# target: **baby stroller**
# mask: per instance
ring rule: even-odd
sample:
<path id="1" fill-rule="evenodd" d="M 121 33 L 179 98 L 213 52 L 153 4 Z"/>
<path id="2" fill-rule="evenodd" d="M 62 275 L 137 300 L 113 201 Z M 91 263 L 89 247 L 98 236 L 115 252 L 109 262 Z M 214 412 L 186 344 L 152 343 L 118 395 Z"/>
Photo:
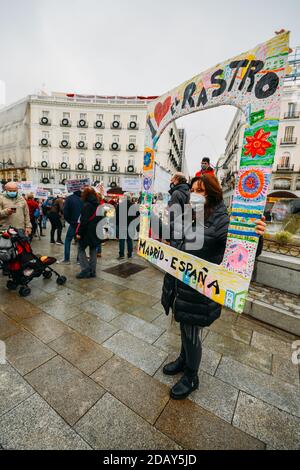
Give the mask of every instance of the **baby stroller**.
<path id="1" fill-rule="evenodd" d="M 9 277 L 7 284 L 8 290 L 16 290 L 20 285 L 19 292 L 20 296 L 25 297 L 29 295 L 31 290 L 28 286 L 32 279 L 42 275 L 45 279 L 50 279 L 54 273 L 57 277 L 56 281 L 58 285 L 63 285 L 67 281 L 66 277 L 61 275 L 54 270 L 51 266 L 56 262 L 56 258 L 45 256 L 38 256 L 33 254 L 29 241 L 23 230 L 19 230 L 11 228 L 0 232 L 0 267 Z"/>

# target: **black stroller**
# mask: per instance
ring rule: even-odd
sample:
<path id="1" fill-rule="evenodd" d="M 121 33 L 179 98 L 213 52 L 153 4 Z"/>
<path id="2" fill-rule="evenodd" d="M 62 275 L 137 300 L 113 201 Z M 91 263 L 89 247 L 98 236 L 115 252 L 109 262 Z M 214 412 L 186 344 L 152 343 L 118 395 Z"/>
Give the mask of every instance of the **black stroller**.
<path id="1" fill-rule="evenodd" d="M 56 281 L 58 285 L 64 285 L 67 279 L 50 267 L 56 262 L 56 258 L 47 256 L 38 256 L 33 254 L 29 241 L 23 230 L 18 230 L 12 227 L 8 229 L 0 231 L 0 269 L 3 269 L 3 272 L 8 275 L 7 288 L 10 290 L 16 290 L 20 285 L 19 292 L 20 296 L 25 297 L 29 295 L 32 290 L 28 286 L 32 279 L 42 275 L 45 279 L 50 279 L 54 273 L 57 277 Z"/>

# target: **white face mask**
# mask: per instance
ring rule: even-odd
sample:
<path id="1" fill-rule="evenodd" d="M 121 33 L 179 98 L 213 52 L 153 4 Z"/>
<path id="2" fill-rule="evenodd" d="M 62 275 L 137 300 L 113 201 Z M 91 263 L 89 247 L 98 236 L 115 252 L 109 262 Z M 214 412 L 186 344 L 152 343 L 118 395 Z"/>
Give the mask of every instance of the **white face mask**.
<path id="1" fill-rule="evenodd" d="M 190 198 L 190 203 L 193 205 L 197 206 L 197 209 L 200 206 L 204 206 L 206 200 L 204 196 L 196 193 L 194 192 L 192 192 Z"/>

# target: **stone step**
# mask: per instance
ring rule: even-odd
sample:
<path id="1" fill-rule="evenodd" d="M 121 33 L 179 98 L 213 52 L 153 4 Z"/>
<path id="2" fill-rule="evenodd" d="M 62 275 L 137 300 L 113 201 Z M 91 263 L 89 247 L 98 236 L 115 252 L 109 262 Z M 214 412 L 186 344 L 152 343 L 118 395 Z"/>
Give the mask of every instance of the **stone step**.
<path id="1" fill-rule="evenodd" d="M 268 299 L 272 299 L 271 292 L 270 293 L 270 297 L 266 296 L 265 300 L 260 300 L 256 298 L 251 298 L 251 290 L 249 293 L 249 298 L 246 302 L 244 310 L 244 313 L 250 316 L 263 322 L 295 335 L 300 336 L 300 314 L 298 314 L 293 311 L 287 309 L 283 306 L 275 305 L 268 301 Z M 300 306 L 300 302 L 298 305 Z"/>

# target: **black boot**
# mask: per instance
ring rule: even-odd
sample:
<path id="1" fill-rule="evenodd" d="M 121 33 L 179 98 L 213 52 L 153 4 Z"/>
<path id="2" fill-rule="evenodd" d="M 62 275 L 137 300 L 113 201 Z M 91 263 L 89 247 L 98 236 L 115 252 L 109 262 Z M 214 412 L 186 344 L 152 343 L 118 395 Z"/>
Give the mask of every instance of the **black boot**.
<path id="1" fill-rule="evenodd" d="M 172 388 L 170 392 L 171 399 L 172 398 L 178 400 L 187 398 L 190 393 L 191 393 L 199 387 L 199 379 L 197 375 L 198 374 L 194 374 L 188 373 L 185 369 L 185 373 L 182 377 Z"/>
<path id="2" fill-rule="evenodd" d="M 166 375 L 175 375 L 179 373 L 184 371 L 184 366 L 185 366 L 183 358 L 180 355 L 176 360 L 167 364 L 163 367 L 163 373 Z"/>

